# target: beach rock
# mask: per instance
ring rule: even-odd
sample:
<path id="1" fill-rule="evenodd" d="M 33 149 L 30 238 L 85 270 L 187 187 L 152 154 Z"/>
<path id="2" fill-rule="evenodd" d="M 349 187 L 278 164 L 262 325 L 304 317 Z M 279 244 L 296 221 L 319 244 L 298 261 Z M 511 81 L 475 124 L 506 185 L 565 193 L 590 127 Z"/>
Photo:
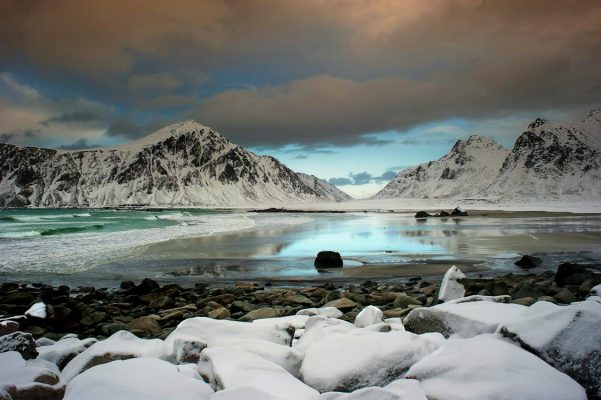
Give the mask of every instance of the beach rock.
<path id="1" fill-rule="evenodd" d="M 458 206 L 451 212 L 451 216 L 454 217 L 460 216 L 461 217 L 468 216 L 468 214 L 466 210 L 459 206 Z"/>
<path id="2" fill-rule="evenodd" d="M 405 293 L 399 293 L 395 298 L 393 303 L 393 307 L 396 308 L 406 308 L 410 305 L 422 305 L 422 303 L 416 299 L 410 296 L 409 296 Z"/>
<path id="3" fill-rule="evenodd" d="M 130 400 L 134 399 L 155 400 L 161 400 L 173 398 L 180 400 L 209 400 L 214 391 L 204 382 L 193 368 L 185 368 L 154 358 L 139 358 L 115 361 L 91 368 L 74 378 L 67 386 L 64 400 Z"/>
<path id="4" fill-rule="evenodd" d="M 427 212 L 423 211 L 419 211 L 415 214 L 415 218 L 418 219 L 425 219 L 433 216 Z"/>
<path id="5" fill-rule="evenodd" d="M 308 306 L 312 306 L 315 304 L 312 300 L 305 296 L 300 294 L 296 294 L 294 295 L 288 296 L 283 299 L 283 304 L 298 305 Z"/>
<path id="6" fill-rule="evenodd" d="M 280 366 L 245 350 L 236 348 L 217 348 L 204 349 L 199 365 L 201 374 L 211 385 L 215 390 L 232 389 L 243 387 L 252 387 L 278 399 L 301 400 L 316 400 L 320 394 L 296 378 Z"/>
<path id="7" fill-rule="evenodd" d="M 451 215 L 450 213 L 444 210 L 442 210 L 438 215 L 438 216 L 443 218 L 447 217 L 450 217 Z"/>
<path id="8" fill-rule="evenodd" d="M 520 259 L 514 263 L 515 265 L 520 267 L 524 269 L 536 268 L 541 266 L 543 262 L 543 260 L 537 257 L 528 255 L 523 255 Z"/>
<path id="9" fill-rule="evenodd" d="M 411 367 L 407 373 L 406 378 L 417 379 L 429 399 L 446 400 L 471 400 L 475 399 L 524 400 L 586 400 L 586 394 L 583 388 L 571 378 L 553 368 L 537 357 L 518 347 L 488 335 L 482 335 L 467 339 L 449 339 L 437 351 L 426 356 Z"/>
<path id="10" fill-rule="evenodd" d="M 495 332 L 500 324 L 506 321 L 520 316 L 527 308 L 521 305 L 500 303 L 492 301 L 471 301 L 473 302 L 446 303 L 428 308 L 420 308 L 412 310 L 407 316 L 403 322 L 406 330 L 420 334 L 430 332 L 438 332 L 446 337 L 453 335 L 460 337 L 470 337 L 482 334 Z"/>
<path id="11" fill-rule="evenodd" d="M 359 313 L 355 319 L 354 323 L 356 327 L 362 328 L 381 323 L 383 322 L 383 312 L 379 308 L 370 305 L 365 308 Z"/>
<path id="12" fill-rule="evenodd" d="M 347 298 L 341 298 L 329 302 L 324 305 L 324 307 L 333 307 L 338 309 L 344 312 L 345 311 L 349 311 L 358 306 L 358 304 L 351 300 Z"/>
<path id="13" fill-rule="evenodd" d="M 144 335 L 149 336 L 157 336 L 161 332 L 161 328 L 158 322 L 156 317 L 152 316 L 143 316 L 133 320 L 126 325 L 128 330 L 140 332 Z"/>
<path id="14" fill-rule="evenodd" d="M 127 281 L 122 281 L 120 285 L 120 289 L 126 291 L 133 289 L 136 286 L 134 282 L 129 280 Z"/>
<path id="15" fill-rule="evenodd" d="M 301 368 L 301 376 L 303 381 L 320 392 L 335 391 L 348 392 L 370 386 L 382 386 L 389 383 L 401 375 L 412 365 L 420 359 L 438 348 L 442 339 L 430 338 L 426 336 L 420 336 L 407 332 L 395 332 L 383 333 L 358 328 L 344 332 L 328 335 L 306 349 Z"/>
<path id="16" fill-rule="evenodd" d="M 36 343 L 33 337 L 30 333 L 26 333 L 19 331 L 14 332 L 0 337 L 0 353 L 15 351 L 21 354 L 22 357 L 27 360 L 35 358 L 39 355 L 36 349 Z"/>
<path id="17" fill-rule="evenodd" d="M 553 298 L 556 302 L 564 304 L 569 304 L 574 302 L 578 300 L 577 299 L 576 297 L 573 293 L 568 290 L 563 290 L 553 296 Z"/>
<path id="18" fill-rule="evenodd" d="M 341 257 L 340 253 L 332 251 L 320 251 L 317 255 L 314 261 L 314 266 L 317 268 L 339 268 L 343 267 L 343 261 Z"/>
<path id="19" fill-rule="evenodd" d="M 13 333 L 18 331 L 20 326 L 18 322 L 11 320 L 0 320 L 0 337 Z"/>
<path id="20" fill-rule="evenodd" d="M 155 281 L 151 279 L 147 278 L 145 278 L 140 284 L 132 288 L 127 292 L 134 295 L 143 295 L 148 294 L 155 290 L 160 288 L 160 285 Z"/>
<path id="21" fill-rule="evenodd" d="M 173 299 L 174 298 L 172 298 L 168 296 L 159 296 L 150 301 L 149 307 L 156 309 L 162 309 L 169 308 L 173 307 L 175 303 Z"/>
<path id="22" fill-rule="evenodd" d="M 537 301 L 535 298 L 531 297 L 523 297 L 512 301 L 512 304 L 515 304 L 524 306 L 528 307 L 537 302 Z M 542 296 L 541 298 L 544 297 L 546 296 Z"/>
<path id="23" fill-rule="evenodd" d="M 499 331 L 503 336 L 512 340 L 521 346 L 544 360 L 557 369 L 569 375 L 586 388 L 590 399 L 601 399 L 601 304 L 594 301 L 586 301 L 564 306 L 560 306 L 546 302 L 538 302 L 527 309 L 521 317 L 507 322 L 500 326 Z"/>
<path id="24" fill-rule="evenodd" d="M 66 383 L 70 382 L 74 377 L 87 370 L 95 366 L 111 362 L 117 360 L 124 360 L 132 358 L 147 357 L 163 358 L 165 354 L 163 341 L 159 339 L 141 339 L 129 332 L 125 331 L 121 331 L 116 333 L 104 340 L 98 341 L 76 356 L 63 368 L 61 375 L 61 380 Z"/>
<path id="25" fill-rule="evenodd" d="M 252 321 L 267 318 L 274 318 L 282 315 L 282 311 L 271 307 L 264 307 L 259 309 L 254 310 L 246 314 L 239 319 L 242 321 Z"/>
<path id="26" fill-rule="evenodd" d="M 510 294 L 513 299 L 530 298 L 536 299 L 546 294 L 534 288 L 526 283 L 522 283 L 510 291 Z"/>
<path id="27" fill-rule="evenodd" d="M 595 274 L 582 265 L 571 263 L 563 263 L 559 265 L 556 273 L 554 279 L 557 285 L 561 287 L 565 285 L 579 285 L 588 279 L 593 278 Z"/>
<path id="28" fill-rule="evenodd" d="M 461 270 L 455 266 L 453 266 L 448 269 L 443 277 L 438 293 L 435 303 L 440 302 L 447 301 L 455 299 L 464 297 L 466 292 L 464 285 L 459 281 L 466 278 L 465 274 Z"/>
<path id="29" fill-rule="evenodd" d="M 16 291 L 9 292 L 0 297 L 0 304 L 20 305 L 24 306 L 28 306 L 37 300 L 37 295 L 29 291 L 14 290 Z"/>
<path id="30" fill-rule="evenodd" d="M 76 356 L 98 341 L 94 338 L 89 338 L 81 340 L 75 337 L 66 337 L 54 343 L 49 345 L 38 347 L 37 350 L 39 353 L 38 359 L 46 360 L 56 365 L 61 370 Z"/>
<path id="31" fill-rule="evenodd" d="M 231 317 L 230 311 L 223 307 L 220 307 L 208 313 L 209 318 L 220 319 L 226 319 Z"/>

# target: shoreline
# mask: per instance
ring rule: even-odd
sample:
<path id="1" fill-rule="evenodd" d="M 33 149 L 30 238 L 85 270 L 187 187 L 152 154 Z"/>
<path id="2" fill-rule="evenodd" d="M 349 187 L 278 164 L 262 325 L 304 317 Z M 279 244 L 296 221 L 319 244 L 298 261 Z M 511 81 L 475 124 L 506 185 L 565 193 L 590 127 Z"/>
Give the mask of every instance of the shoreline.
<path id="1" fill-rule="evenodd" d="M 323 306 L 337 300 L 347 302 L 342 319 L 352 321 L 363 307 L 370 305 L 378 306 L 387 318 L 403 318 L 414 308 L 434 306 L 440 282 L 437 278 L 414 276 L 401 283 L 369 279 L 352 283 L 334 282 L 306 282 L 310 285 L 298 286 L 256 281 L 239 281 L 229 284 L 210 285 L 201 281 L 189 288 L 174 284 L 161 284 L 147 278 L 141 282 L 123 281 L 118 289 L 87 287 L 72 288 L 64 285 L 57 287 L 41 284 L 3 283 L 0 287 L 0 314 L 6 318 L 24 314 L 29 307 L 40 301 L 47 305 L 48 318 L 29 318 L 20 329 L 38 338 L 45 337 L 55 340 L 71 332 L 85 337 L 104 338 L 120 330 L 127 330 L 139 336 L 164 338 L 183 320 L 197 316 L 244 321 L 294 315 L 301 309 Z M 512 273 L 494 277 L 479 277 L 469 276 L 461 281 L 466 290 L 465 295 L 511 296 L 512 303 L 529 305 L 542 300 L 565 305 L 583 299 L 592 288 L 601 282 L 601 273 L 590 272 L 576 284 L 557 286 L 554 272 L 530 273 L 526 271 L 520 274 Z M 445 271 L 451 266 L 445 264 Z"/>

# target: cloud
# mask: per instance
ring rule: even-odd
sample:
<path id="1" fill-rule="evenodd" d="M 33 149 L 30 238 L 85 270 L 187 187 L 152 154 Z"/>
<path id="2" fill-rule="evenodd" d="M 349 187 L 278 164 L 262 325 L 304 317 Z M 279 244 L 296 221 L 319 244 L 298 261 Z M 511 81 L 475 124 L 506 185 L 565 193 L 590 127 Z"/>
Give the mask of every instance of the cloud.
<path id="1" fill-rule="evenodd" d="M 0 67 L 22 65 L 38 80 L 51 79 L 53 84 L 81 90 L 81 96 L 102 99 L 137 121 L 149 119 L 149 115 L 185 119 L 192 116 L 245 146 L 282 146 L 289 143 L 350 145 L 361 143 L 376 145 L 389 144 L 389 140 L 364 134 L 394 130 L 402 132 L 419 125 L 454 118 L 476 120 L 500 118 L 515 113 L 588 107 L 601 101 L 601 27 L 601 2 L 594 0 L 515 0 L 493 1 L 464 0 L 400 1 L 378 0 L 308 0 L 304 1 L 250 0 L 182 1 L 172 7 L 159 0 L 122 0 L 118 6 L 103 0 L 87 0 L 84 7 L 75 0 L 34 1 L 4 0 L 0 17 Z M 27 121 L 76 112 L 72 109 L 50 110 L 47 105 L 40 109 L 27 108 Z M 22 85 L 10 89 L 24 99 L 41 95 L 34 88 Z M 1 76 L 0 83 L 7 87 L 16 82 Z M 135 138 L 134 126 L 126 136 Z"/>
<path id="2" fill-rule="evenodd" d="M 300 154 L 295 156 L 294 155 L 293 159 L 301 160 L 308 159 L 308 155 L 304 154 Z"/>
<path id="3" fill-rule="evenodd" d="M 105 116 L 93 112 L 87 111 L 76 111 L 67 113 L 51 117 L 42 122 L 43 125 L 48 125 L 54 123 L 85 123 L 95 121 L 101 121 L 105 119 Z"/>
<path id="4" fill-rule="evenodd" d="M 339 178 L 331 178 L 327 181 L 331 184 L 337 186 L 352 185 L 353 183 L 353 181 L 351 179 L 342 177 L 337 177 Z"/>
<path id="5" fill-rule="evenodd" d="M 393 179 L 397 176 L 398 172 L 393 170 L 387 170 L 380 176 L 379 177 L 375 177 L 374 180 L 381 181 L 389 181 Z"/>
<path id="6" fill-rule="evenodd" d="M 159 74 L 150 74 L 146 75 L 136 74 L 129 76 L 127 83 L 129 89 L 135 92 L 142 92 L 144 93 L 157 91 L 162 92 L 174 90 L 183 84 L 181 81 L 175 77 L 167 73 L 161 73 Z"/>
<path id="7" fill-rule="evenodd" d="M 63 145 L 59 147 L 59 149 L 68 150 L 79 150 L 102 147 L 101 146 L 97 144 L 90 144 L 86 138 L 82 138 L 70 144 Z"/>
<path id="8" fill-rule="evenodd" d="M 120 136 L 131 139 L 136 139 L 147 135 L 167 125 L 168 122 L 159 118 L 152 119 L 144 123 L 139 124 L 134 121 L 130 115 L 126 115 L 112 122 L 109 126 L 106 132 L 106 136 L 112 137 L 116 136 Z"/>
<path id="9" fill-rule="evenodd" d="M 361 185 L 369 183 L 373 178 L 373 176 L 367 172 L 361 172 L 359 173 L 350 173 L 349 175 L 353 180 L 353 184 L 356 185 Z"/>

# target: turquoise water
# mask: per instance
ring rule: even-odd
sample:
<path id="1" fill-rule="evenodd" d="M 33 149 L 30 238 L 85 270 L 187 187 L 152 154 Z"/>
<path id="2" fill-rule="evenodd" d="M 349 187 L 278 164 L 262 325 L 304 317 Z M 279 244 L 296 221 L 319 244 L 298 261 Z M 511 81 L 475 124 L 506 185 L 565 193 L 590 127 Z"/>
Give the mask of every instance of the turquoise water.
<path id="1" fill-rule="evenodd" d="M 315 254 L 322 250 L 333 250 L 342 253 L 346 267 L 376 264 L 400 265 L 431 260 L 474 260 L 494 270 L 515 271 L 514 261 L 524 254 L 532 254 L 543 258 L 548 268 L 556 267 L 557 263 L 566 261 L 601 262 L 601 216 L 582 216 L 511 218 L 473 217 L 464 219 L 440 218 L 417 221 L 412 214 L 379 213 L 319 214 L 284 213 L 280 214 L 190 209 L 175 209 L 147 211 L 121 210 L 14 209 L 0 211 L 0 281 L 46 282 L 89 285 L 98 282 L 115 287 L 121 280 L 148 277 L 165 281 L 193 283 L 199 279 L 214 280 L 301 278 L 319 279 L 324 276 L 312 266 Z"/>
<path id="2" fill-rule="evenodd" d="M 187 210 L 171 209 L 167 211 L 100 210 L 79 209 L 75 210 L 57 209 L 9 209 L 0 211 L 0 239 L 17 239 L 26 237 L 64 235 L 91 232 L 113 232 L 166 227 L 176 225 L 186 218 L 201 215 L 214 214 L 212 210 Z"/>

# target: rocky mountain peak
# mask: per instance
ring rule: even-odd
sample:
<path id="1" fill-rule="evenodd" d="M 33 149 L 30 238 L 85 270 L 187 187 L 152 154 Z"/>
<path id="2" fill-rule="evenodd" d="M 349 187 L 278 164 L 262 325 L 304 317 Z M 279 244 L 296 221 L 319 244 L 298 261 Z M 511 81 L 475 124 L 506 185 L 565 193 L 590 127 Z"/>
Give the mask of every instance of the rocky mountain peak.
<path id="1" fill-rule="evenodd" d="M 539 117 L 536 118 L 536 119 L 529 123 L 531 124 L 528 125 L 528 129 L 531 130 L 541 126 L 547 123 L 548 121 L 549 120 Z"/>

